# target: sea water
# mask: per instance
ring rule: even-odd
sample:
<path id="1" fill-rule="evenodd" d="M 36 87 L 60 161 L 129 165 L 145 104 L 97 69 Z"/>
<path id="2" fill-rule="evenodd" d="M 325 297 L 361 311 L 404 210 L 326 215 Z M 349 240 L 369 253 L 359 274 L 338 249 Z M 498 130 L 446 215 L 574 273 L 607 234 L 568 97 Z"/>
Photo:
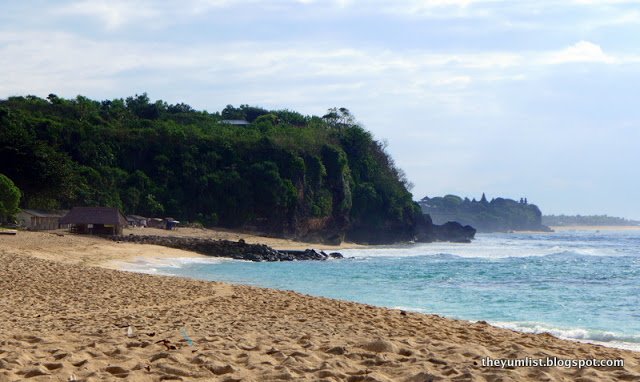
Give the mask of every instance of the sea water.
<path id="1" fill-rule="evenodd" d="M 494 325 L 524 332 L 536 333 L 547 332 L 562 338 L 579 340 L 640 351 L 640 230 L 623 231 L 568 231 L 553 233 L 478 234 L 476 240 L 469 244 L 440 243 L 404 245 L 342 250 L 347 259 L 318 262 L 312 261 L 264 263 L 214 259 L 177 259 L 150 267 L 140 263 L 136 269 L 201 279 L 222 281 L 296 291 L 311 295 L 328 297 L 473 321 L 484 320 Z"/>

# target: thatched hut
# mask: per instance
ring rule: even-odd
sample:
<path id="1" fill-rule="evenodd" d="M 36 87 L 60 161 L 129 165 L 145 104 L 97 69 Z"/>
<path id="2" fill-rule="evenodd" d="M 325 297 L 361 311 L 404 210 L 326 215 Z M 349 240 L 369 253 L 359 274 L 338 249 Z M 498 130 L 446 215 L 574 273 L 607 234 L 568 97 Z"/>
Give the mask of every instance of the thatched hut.
<path id="1" fill-rule="evenodd" d="M 124 227 L 128 224 L 126 218 L 117 208 L 105 207 L 75 207 L 66 215 L 60 219 L 60 224 L 70 224 L 70 232 L 85 234 L 110 235 L 121 235 Z"/>

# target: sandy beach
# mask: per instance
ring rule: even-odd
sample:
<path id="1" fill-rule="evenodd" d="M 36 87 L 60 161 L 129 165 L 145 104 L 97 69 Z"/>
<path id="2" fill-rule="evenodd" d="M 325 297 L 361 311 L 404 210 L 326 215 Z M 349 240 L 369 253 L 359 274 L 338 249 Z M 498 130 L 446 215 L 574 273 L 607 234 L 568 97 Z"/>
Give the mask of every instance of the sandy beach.
<path id="1" fill-rule="evenodd" d="M 143 259 L 149 261 L 173 258 L 205 257 L 197 253 L 159 246 L 117 242 L 90 236 L 70 234 L 65 230 L 35 232 L 23 231 L 17 235 L 1 237 L 0 246 L 0 253 L 11 250 L 15 253 L 27 254 L 33 257 L 67 263 L 104 267 L 112 269 L 120 269 L 124 263 L 134 262 L 138 259 Z M 235 241 L 242 239 L 251 244 L 264 244 L 277 249 L 301 250 L 309 248 L 328 251 L 339 251 L 339 249 L 365 247 L 354 243 L 344 243 L 338 246 L 299 242 L 285 239 L 273 238 L 220 230 L 185 228 L 173 231 L 148 228 L 124 229 L 124 235 L 147 235 L 193 237 L 203 237 L 221 240 L 230 240 Z"/>
<path id="2" fill-rule="evenodd" d="M 145 275 L 104 268 L 118 261 L 130 261 L 138 257 L 183 257 L 200 255 L 162 247 L 123 243 L 66 234 L 19 232 L 16 236 L 0 237 L 0 382 L 24 380 L 45 381 L 87 381 L 110 380 L 150 381 L 173 380 L 232 381 L 399 381 L 416 382 L 448 380 L 461 381 L 589 381 L 640 380 L 640 353 L 562 340 L 548 335 L 523 334 L 493 327 L 483 323 L 474 323 L 347 302 L 307 296 L 292 292 L 170 277 Z M 481 366 L 484 357 L 494 358 L 624 359 L 624 367 L 594 368 L 535 367 L 497 368 Z M 277 248 L 287 243 L 256 237 L 255 239 Z M 288 242 L 294 248 L 314 246 L 302 243 Z M 198 234 L 184 230 L 181 235 Z"/>

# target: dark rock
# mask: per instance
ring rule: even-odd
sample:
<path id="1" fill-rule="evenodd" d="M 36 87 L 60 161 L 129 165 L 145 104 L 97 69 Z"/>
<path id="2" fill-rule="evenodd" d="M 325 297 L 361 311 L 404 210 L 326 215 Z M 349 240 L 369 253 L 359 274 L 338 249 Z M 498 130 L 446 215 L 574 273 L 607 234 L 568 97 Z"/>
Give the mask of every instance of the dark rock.
<path id="1" fill-rule="evenodd" d="M 455 222 L 448 222 L 442 225 L 433 224 L 430 215 L 423 215 L 422 220 L 417 225 L 415 237 L 415 241 L 420 242 L 428 242 L 441 241 L 467 243 L 471 242 L 475 235 L 476 231 L 472 226 L 463 226 L 459 223 Z"/>
<path id="2" fill-rule="evenodd" d="M 474 238 L 476 231 L 474 228 L 468 225 L 464 226 L 457 222 L 448 222 L 442 225 L 434 225 L 434 239 L 437 241 L 446 241 L 464 243 L 469 243 Z"/>
<path id="3" fill-rule="evenodd" d="M 142 244 L 151 244 L 180 249 L 195 252 L 209 256 L 230 258 L 257 262 L 264 261 L 285 261 L 308 260 L 326 260 L 329 258 L 339 259 L 344 257 L 339 253 L 335 252 L 328 255 L 322 251 L 318 252 L 312 249 L 287 251 L 283 250 L 279 251 L 262 244 L 248 244 L 241 239 L 237 242 L 226 240 L 217 240 L 202 238 L 168 237 L 164 236 L 140 235 L 131 235 L 127 236 L 112 236 L 111 239 L 115 241 L 130 242 Z"/>

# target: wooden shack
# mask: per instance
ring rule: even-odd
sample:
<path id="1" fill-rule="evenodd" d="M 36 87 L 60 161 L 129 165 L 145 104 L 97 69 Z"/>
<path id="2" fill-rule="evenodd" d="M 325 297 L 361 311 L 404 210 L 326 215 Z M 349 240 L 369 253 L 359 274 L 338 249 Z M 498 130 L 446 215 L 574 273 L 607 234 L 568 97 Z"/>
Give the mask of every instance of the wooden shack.
<path id="1" fill-rule="evenodd" d="M 22 209 L 16 216 L 19 225 L 29 230 L 54 230 L 60 228 L 59 220 L 69 211 L 50 211 L 30 209 Z"/>
<path id="2" fill-rule="evenodd" d="M 75 207 L 66 215 L 60 219 L 60 224 L 69 224 L 70 228 L 70 232 L 84 234 L 109 235 L 122 235 L 124 227 L 128 224 L 126 218 L 117 208 L 105 207 Z"/>
<path id="3" fill-rule="evenodd" d="M 164 228 L 166 224 L 164 220 L 159 218 L 149 218 L 147 221 L 147 226 L 151 228 L 160 228 L 160 229 Z"/>
<path id="4" fill-rule="evenodd" d="M 142 216 L 136 215 L 127 215 L 126 218 L 130 227 L 146 227 L 147 225 L 147 218 Z"/>

